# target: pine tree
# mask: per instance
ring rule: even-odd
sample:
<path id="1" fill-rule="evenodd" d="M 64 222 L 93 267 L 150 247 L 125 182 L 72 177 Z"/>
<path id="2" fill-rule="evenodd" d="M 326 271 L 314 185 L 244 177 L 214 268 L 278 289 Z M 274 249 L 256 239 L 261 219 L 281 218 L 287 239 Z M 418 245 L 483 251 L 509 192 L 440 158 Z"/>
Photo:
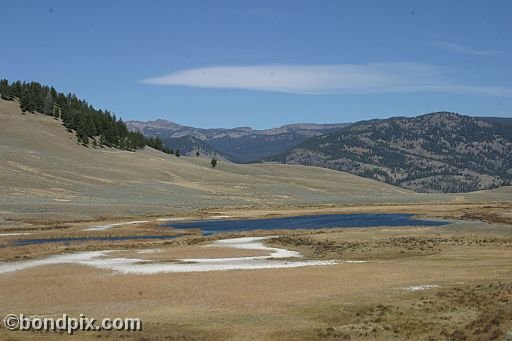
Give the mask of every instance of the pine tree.
<path id="1" fill-rule="evenodd" d="M 53 110 L 53 116 L 57 118 L 60 118 L 60 109 L 58 105 L 56 104 L 55 103 Z"/>
<path id="2" fill-rule="evenodd" d="M 47 115 L 53 115 L 54 111 L 54 100 L 50 92 L 47 92 L 44 101 L 42 113 L 43 113 Z"/>
<path id="3" fill-rule="evenodd" d="M 90 115 L 86 116 L 86 134 L 91 137 L 96 136 L 96 127 L 93 120 L 92 119 Z"/>

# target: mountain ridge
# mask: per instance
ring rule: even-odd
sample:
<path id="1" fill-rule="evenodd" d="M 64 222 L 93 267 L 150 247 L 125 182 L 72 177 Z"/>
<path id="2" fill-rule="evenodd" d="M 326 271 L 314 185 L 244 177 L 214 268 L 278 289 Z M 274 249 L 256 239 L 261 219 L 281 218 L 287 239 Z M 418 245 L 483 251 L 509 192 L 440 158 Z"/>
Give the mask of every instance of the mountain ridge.
<path id="1" fill-rule="evenodd" d="M 211 150 L 211 154 L 217 155 L 238 163 L 245 163 L 254 162 L 266 157 L 278 154 L 290 148 L 311 137 L 346 127 L 348 123 L 330 124 L 301 123 L 289 124 L 274 128 L 258 130 L 247 127 L 225 128 L 198 128 L 186 126 L 162 119 L 150 121 L 129 121 L 125 122 L 129 130 L 140 132 L 147 136 L 159 137 L 167 147 L 177 149 L 176 139 L 190 136 L 207 144 L 210 148 L 202 148 Z M 202 144 L 192 139 L 190 143 L 182 147 L 190 154 L 195 154 L 196 150 L 193 145 Z M 179 142 L 185 142 L 182 138 Z"/>
<path id="2" fill-rule="evenodd" d="M 494 119 L 477 118 L 450 112 L 436 112 L 412 117 L 394 117 L 387 119 L 376 119 L 357 122 L 340 131 L 314 137 L 279 155 L 265 160 L 307 165 L 313 165 L 352 173 L 421 192 L 465 192 L 493 188 L 508 184 L 512 179 L 512 159 L 508 156 L 512 154 L 512 126 L 496 123 Z"/>

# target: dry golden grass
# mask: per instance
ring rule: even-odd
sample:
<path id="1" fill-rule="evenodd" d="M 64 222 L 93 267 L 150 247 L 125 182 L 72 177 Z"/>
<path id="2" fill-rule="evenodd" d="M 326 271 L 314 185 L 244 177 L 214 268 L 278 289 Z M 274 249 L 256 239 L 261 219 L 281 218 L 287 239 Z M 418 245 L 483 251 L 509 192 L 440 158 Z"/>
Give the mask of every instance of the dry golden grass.
<path id="1" fill-rule="evenodd" d="M 493 335 L 505 336 L 510 328 L 508 315 L 510 311 L 509 284 L 512 277 L 512 228 L 508 225 L 492 225 L 468 222 L 436 228 L 348 229 L 333 231 L 295 232 L 271 242 L 301 251 L 311 258 L 366 259 L 368 263 L 287 269 L 144 275 L 121 275 L 82 266 L 60 265 L 40 267 L 1 275 L 0 280 L 1 313 L 47 314 L 51 315 L 83 313 L 95 317 L 135 316 L 143 319 L 145 328 L 142 335 L 156 339 L 174 338 L 211 339 L 315 339 L 345 337 L 358 340 L 371 336 L 380 339 L 426 339 L 430 336 L 442 339 L 460 335 L 485 339 Z M 211 251 L 196 245 L 199 239 L 189 245 L 167 244 L 162 254 L 144 254 L 147 258 L 155 257 L 159 260 L 201 256 L 226 256 L 231 251 L 222 249 Z M 116 337 L 139 338 L 141 333 L 80 333 L 77 338 Z M 436 283 L 440 288 L 422 292 L 406 292 L 403 287 Z M 26 335 L 2 330 L 0 336 L 17 337 Z M 478 288 L 496 285 L 495 290 L 482 291 Z M 231 255 L 241 255 L 238 250 Z M 465 225 L 470 233 L 464 231 Z"/>

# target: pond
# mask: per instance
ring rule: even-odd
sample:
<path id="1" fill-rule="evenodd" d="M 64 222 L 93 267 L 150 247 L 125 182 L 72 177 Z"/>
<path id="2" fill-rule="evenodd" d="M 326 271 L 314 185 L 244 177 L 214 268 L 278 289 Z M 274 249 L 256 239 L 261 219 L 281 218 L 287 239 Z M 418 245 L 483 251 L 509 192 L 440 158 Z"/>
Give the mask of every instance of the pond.
<path id="1" fill-rule="evenodd" d="M 419 219 L 414 219 L 412 214 L 322 214 L 320 215 L 312 215 L 272 218 L 261 219 L 215 220 L 205 220 L 185 222 L 177 222 L 169 223 L 163 226 L 179 229 L 200 229 L 204 235 L 209 235 L 224 232 L 240 232 L 256 230 L 279 230 L 284 229 L 288 230 L 301 229 L 345 228 L 370 227 L 387 227 L 410 226 L 441 226 L 451 223 L 447 221 Z"/>

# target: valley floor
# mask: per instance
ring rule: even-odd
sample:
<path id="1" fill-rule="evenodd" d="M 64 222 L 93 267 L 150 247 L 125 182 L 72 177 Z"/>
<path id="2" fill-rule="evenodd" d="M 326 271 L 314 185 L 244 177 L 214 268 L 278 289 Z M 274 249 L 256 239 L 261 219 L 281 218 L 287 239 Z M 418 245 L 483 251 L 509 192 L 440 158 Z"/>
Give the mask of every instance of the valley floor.
<path id="1" fill-rule="evenodd" d="M 313 231 L 271 231 L 201 237 L 198 233 L 172 240 L 94 241 L 79 243 L 54 243 L 13 247 L 12 241 L 33 238 L 113 236 L 176 234 L 173 229 L 158 227 L 165 221 L 180 221 L 180 217 L 146 217 L 147 222 L 123 224 L 121 220 L 96 222 L 61 222 L 60 227 L 40 225 L 15 230 L 29 234 L 0 236 L 2 264 L 13 264 L 33 259 L 44 259 L 51 255 L 114 249 L 116 258 L 143 259 L 163 263 L 192 258 L 260 257 L 269 254 L 267 249 L 212 248 L 207 246 L 216 240 L 247 236 L 277 236 L 262 241 L 267 247 L 300 252 L 306 261 L 333 261 L 337 264 L 276 269 L 137 274 L 74 264 L 48 264 L 0 274 L 0 313 L 53 316 L 84 314 L 93 317 L 140 317 L 143 322 L 143 332 L 79 332 L 72 339 L 111 338 L 148 339 L 322 339 L 341 338 L 356 340 L 370 337 L 383 340 L 394 339 L 454 340 L 471 339 L 506 339 L 512 331 L 512 204 L 504 202 L 499 204 L 445 205 L 376 205 L 282 209 L 224 209 L 204 211 L 200 217 L 253 217 L 323 213 L 385 212 L 392 213 L 411 212 L 420 216 L 453 219 L 453 223 L 445 226 L 353 229 L 328 229 Z M 54 333 L 11 332 L 1 328 L 0 337 L 16 340 L 63 337 Z M 105 229 L 90 229 L 108 225 Z"/>

